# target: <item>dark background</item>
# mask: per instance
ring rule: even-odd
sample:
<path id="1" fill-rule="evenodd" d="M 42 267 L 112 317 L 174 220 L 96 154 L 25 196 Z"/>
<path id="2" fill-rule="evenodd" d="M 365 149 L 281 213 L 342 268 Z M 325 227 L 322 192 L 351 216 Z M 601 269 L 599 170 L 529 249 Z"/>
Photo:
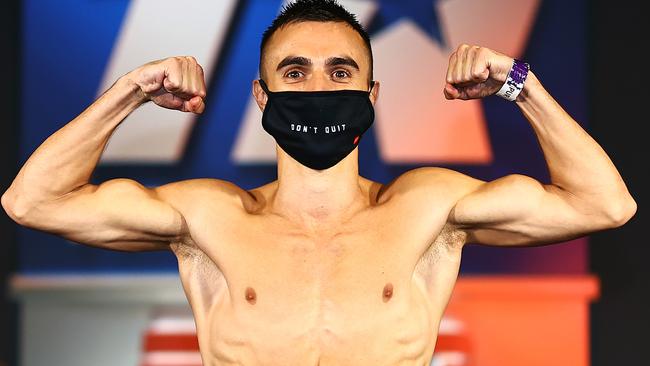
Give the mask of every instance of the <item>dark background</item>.
<path id="1" fill-rule="evenodd" d="M 3 192 L 9 185 L 17 173 L 18 149 L 17 129 L 19 125 L 18 110 L 20 50 L 19 39 L 19 15 L 20 1 L 0 1 L 0 8 L 0 66 L 0 188 Z M 10 273 L 16 270 L 16 225 L 3 211 L 0 215 L 0 234 L 2 238 L 0 245 L 0 296 L 0 366 L 16 365 L 17 337 L 17 310 L 15 304 L 8 300 L 8 277 Z"/>
<path id="2" fill-rule="evenodd" d="M 646 220 L 645 208 L 648 183 L 644 135 L 641 131 L 642 125 L 648 122 L 644 106 L 649 95 L 646 84 L 647 62 L 641 55 L 642 48 L 647 44 L 645 26 L 647 22 L 643 17 L 640 2 L 618 2 L 592 1 L 589 8 L 588 88 L 590 132 L 606 151 L 619 169 L 639 207 L 637 215 L 622 228 L 590 235 L 590 271 L 601 279 L 602 296 L 591 308 L 592 343 L 592 365 L 638 365 L 645 364 L 650 303 L 649 288 L 650 268 L 647 264 L 650 248 L 642 242 L 641 230 Z M 19 41 L 20 1 L 2 1 L 0 5 L 0 47 L 3 51 L 0 58 L 0 153 L 0 188 L 6 189 L 17 172 L 19 104 L 20 46 Z M 17 349 L 16 306 L 8 299 L 7 288 L 8 275 L 16 269 L 15 224 L 4 214 L 0 214 L 0 227 L 3 240 L 0 246 L 0 287 L 5 295 L 0 298 L 0 365 L 15 365 Z"/>
<path id="3" fill-rule="evenodd" d="M 650 247 L 645 243 L 643 227 L 648 228 L 647 212 L 648 176 L 648 142 L 642 131 L 648 123 L 647 105 L 649 96 L 647 82 L 648 60 L 641 56 L 641 51 L 648 43 L 647 19 L 638 2 L 628 1 L 593 1 L 590 10 L 590 82 L 589 86 L 591 134 L 608 153 L 624 179 L 638 206 L 637 214 L 622 228 L 592 235 L 590 247 L 590 270 L 601 278 L 601 300 L 592 305 L 591 319 L 592 331 L 591 345 L 593 365 L 639 365 L 648 364 L 648 333 L 650 325 L 650 285 Z"/>

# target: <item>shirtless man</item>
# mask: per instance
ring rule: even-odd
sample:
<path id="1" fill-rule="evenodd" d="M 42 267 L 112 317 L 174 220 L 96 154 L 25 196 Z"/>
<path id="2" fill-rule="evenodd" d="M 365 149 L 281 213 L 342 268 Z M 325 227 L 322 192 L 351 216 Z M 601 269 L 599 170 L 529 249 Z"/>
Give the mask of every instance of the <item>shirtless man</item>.
<path id="1" fill-rule="evenodd" d="M 636 205 L 614 165 L 603 150 L 545 91 L 532 71 L 513 105 L 520 108 L 536 133 L 548 165 L 552 184 L 543 184 L 525 175 L 512 174 L 487 183 L 448 169 L 430 167 L 411 170 L 385 186 L 358 175 L 358 150 L 334 138 L 321 140 L 295 139 L 291 131 L 275 134 L 277 147 L 278 180 L 248 191 L 219 179 L 192 179 L 149 188 L 129 179 L 114 179 L 95 186 L 88 181 L 110 136 L 127 115 L 147 101 L 169 108 L 201 114 L 206 93 L 201 68 L 192 57 L 175 57 L 146 64 L 123 76 L 85 111 L 47 139 L 31 156 L 2 198 L 3 207 L 18 224 L 53 233 L 86 245 L 124 251 L 171 250 L 178 259 L 181 280 L 195 318 L 204 365 L 428 365 L 432 357 L 440 321 L 455 283 L 465 243 L 505 246 L 530 246 L 554 243 L 621 226 L 635 214 Z M 258 80 L 253 81 L 253 92 L 268 131 L 279 128 L 277 117 L 290 112 L 309 119 L 314 106 L 323 106 L 327 116 L 334 110 L 353 110 L 345 132 L 360 126 L 379 96 L 379 82 L 372 84 L 371 51 L 364 32 L 354 18 L 336 4 L 306 0 L 284 10 L 265 35 L 260 69 L 268 94 Z M 462 44 L 451 54 L 444 93 L 448 99 L 473 99 L 495 94 L 505 82 L 514 59 L 486 48 Z M 307 93 L 342 89 L 357 90 L 351 93 Z M 299 136 L 318 134 L 307 121 L 308 131 Z M 287 100 L 299 101 L 293 110 Z M 302 91 L 298 93 L 273 94 L 280 91 Z"/>

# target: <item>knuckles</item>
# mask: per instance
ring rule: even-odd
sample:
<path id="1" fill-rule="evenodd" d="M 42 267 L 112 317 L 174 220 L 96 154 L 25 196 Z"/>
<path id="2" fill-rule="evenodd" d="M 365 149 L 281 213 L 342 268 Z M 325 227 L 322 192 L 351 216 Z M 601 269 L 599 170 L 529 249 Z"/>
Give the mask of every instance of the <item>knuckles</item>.
<path id="1" fill-rule="evenodd" d="M 467 53 L 471 53 L 478 57 L 483 57 L 487 56 L 490 51 L 488 48 L 476 45 L 472 45 L 464 43 L 462 43 L 451 53 L 449 58 L 450 62 L 454 60 L 455 57 L 458 62 L 463 59 L 457 56 L 462 55 Z"/>
<path id="2" fill-rule="evenodd" d="M 449 56 L 449 66 L 446 81 L 453 84 L 471 81 L 485 81 L 485 66 L 480 62 L 475 62 L 478 60 L 488 60 L 491 56 L 491 50 L 485 47 L 463 43 L 462 42 Z M 467 70 L 468 63 L 473 65 L 470 70 L 462 72 L 457 70 Z"/>
<path id="3" fill-rule="evenodd" d="M 193 56 L 176 56 L 166 59 L 168 72 L 166 80 L 165 87 L 171 92 L 180 92 L 193 95 L 205 96 L 205 92 L 203 87 L 204 83 L 204 71 L 202 67 Z M 192 82 L 194 81 L 199 81 L 196 83 Z"/>
<path id="4" fill-rule="evenodd" d="M 153 95 L 170 93 L 184 100 L 188 101 L 192 98 L 198 96 L 203 99 L 206 95 L 204 76 L 204 71 L 202 67 L 193 56 L 174 56 L 149 62 L 128 73 L 126 76 L 139 86 L 145 97 L 151 100 Z"/>
<path id="5" fill-rule="evenodd" d="M 479 82 L 484 82 L 489 75 L 487 72 L 487 63 L 495 55 L 489 48 L 465 43 L 460 43 L 449 55 L 449 65 L 447 71 L 446 81 L 451 84 L 456 85 L 462 85 L 466 83 Z"/>

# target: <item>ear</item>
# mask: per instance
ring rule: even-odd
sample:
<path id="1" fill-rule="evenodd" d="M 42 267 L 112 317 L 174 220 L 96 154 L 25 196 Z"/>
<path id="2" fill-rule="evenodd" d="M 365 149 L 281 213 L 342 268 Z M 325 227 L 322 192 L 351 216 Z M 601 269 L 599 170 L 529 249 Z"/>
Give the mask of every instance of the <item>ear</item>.
<path id="1" fill-rule="evenodd" d="M 258 79 L 254 79 L 252 85 L 252 93 L 261 112 L 262 111 L 263 112 L 268 99 L 267 95 L 262 88 L 260 84 Z"/>
<path id="2" fill-rule="evenodd" d="M 374 106 L 379 95 L 380 83 L 379 81 L 375 81 L 372 89 L 370 92 L 370 93 L 369 97 L 373 106 Z"/>

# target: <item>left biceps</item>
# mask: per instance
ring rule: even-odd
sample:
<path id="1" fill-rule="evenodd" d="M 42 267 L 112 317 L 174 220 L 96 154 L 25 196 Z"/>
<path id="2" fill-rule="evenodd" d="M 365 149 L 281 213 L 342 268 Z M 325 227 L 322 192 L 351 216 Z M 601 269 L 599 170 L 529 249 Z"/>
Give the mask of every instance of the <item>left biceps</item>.
<path id="1" fill-rule="evenodd" d="M 449 218 L 450 222 L 468 233 L 467 242 L 490 245 L 511 246 L 543 245 L 573 239 L 611 226 L 605 215 L 589 206 L 569 192 L 555 185 L 545 185 L 530 177 L 518 174 L 512 174 L 490 182 L 474 183 L 474 190 L 460 199 L 451 211 Z"/>

